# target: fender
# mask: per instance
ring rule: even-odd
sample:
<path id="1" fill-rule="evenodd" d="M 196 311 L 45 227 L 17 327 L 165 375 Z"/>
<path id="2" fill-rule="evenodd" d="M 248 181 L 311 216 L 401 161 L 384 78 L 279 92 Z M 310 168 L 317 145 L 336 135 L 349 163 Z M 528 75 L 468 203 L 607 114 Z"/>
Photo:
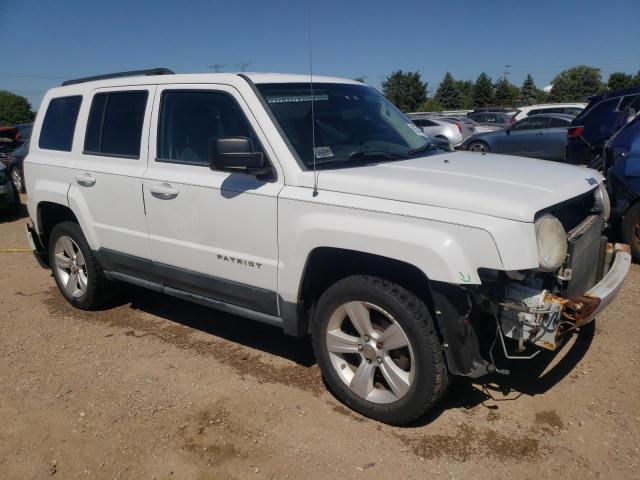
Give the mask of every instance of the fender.
<path id="1" fill-rule="evenodd" d="M 280 256 L 278 282 L 280 295 L 286 302 L 296 302 L 300 283 L 308 256 L 315 248 L 330 247 L 358 251 L 389 258 L 413 265 L 419 269 L 431 280 L 453 284 L 476 285 L 481 283 L 478 273 L 478 268 L 504 269 L 495 242 L 490 233 L 482 229 L 455 224 L 340 206 L 298 201 L 280 197 L 279 202 L 279 238 Z M 330 195 L 334 192 L 322 192 L 323 197 Z"/>

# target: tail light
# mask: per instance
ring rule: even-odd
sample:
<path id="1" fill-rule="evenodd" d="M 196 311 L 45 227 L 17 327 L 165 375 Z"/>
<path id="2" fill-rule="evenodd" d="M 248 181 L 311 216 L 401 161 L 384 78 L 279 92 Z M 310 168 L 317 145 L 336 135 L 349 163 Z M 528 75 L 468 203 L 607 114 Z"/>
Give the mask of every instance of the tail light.
<path id="1" fill-rule="evenodd" d="M 455 123 L 459 131 L 459 133 L 463 133 L 463 130 L 461 124 L 458 122 Z"/>
<path id="2" fill-rule="evenodd" d="M 581 126 L 575 126 L 573 127 L 569 127 L 567 131 L 567 138 L 579 138 L 582 133 L 585 127 Z"/>

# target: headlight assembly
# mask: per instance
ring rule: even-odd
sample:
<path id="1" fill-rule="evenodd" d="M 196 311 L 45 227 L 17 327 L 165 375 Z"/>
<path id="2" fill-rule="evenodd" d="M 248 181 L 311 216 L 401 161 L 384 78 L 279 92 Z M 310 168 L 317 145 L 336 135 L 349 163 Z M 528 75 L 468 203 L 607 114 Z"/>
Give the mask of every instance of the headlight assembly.
<path id="1" fill-rule="evenodd" d="M 601 183 L 598 188 L 595 192 L 595 205 L 597 209 L 603 213 L 605 220 L 609 219 L 611 208 L 609 196 L 604 183 Z"/>
<path id="2" fill-rule="evenodd" d="M 540 269 L 544 271 L 553 271 L 559 268 L 565 260 L 568 246 L 567 235 L 561 222 L 554 216 L 549 214 L 545 214 L 538 218 L 534 224 L 535 229 Z"/>

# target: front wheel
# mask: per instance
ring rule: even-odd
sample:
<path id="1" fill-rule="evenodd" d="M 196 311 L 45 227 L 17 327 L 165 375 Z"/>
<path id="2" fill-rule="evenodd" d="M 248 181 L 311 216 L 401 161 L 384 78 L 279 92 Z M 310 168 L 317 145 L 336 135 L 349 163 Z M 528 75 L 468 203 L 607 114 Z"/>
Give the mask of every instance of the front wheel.
<path id="1" fill-rule="evenodd" d="M 640 263 L 640 203 L 637 203 L 631 207 L 624 216 L 621 227 L 622 230 L 621 234 L 624 242 L 630 245 L 632 257 L 636 263 Z"/>
<path id="2" fill-rule="evenodd" d="M 25 188 L 23 176 L 18 167 L 13 167 L 10 172 L 11 179 L 18 193 L 25 193 Z"/>
<path id="3" fill-rule="evenodd" d="M 327 385 L 339 400 L 354 410 L 368 417 L 390 424 L 406 424 L 426 413 L 443 395 L 448 385 L 448 375 L 440 343 L 427 307 L 420 299 L 402 287 L 381 278 L 357 275 L 345 278 L 327 289 L 318 302 L 313 321 L 312 332 L 314 351 Z"/>
<path id="4" fill-rule="evenodd" d="M 470 143 L 467 147 L 467 151 L 482 152 L 486 153 L 490 152 L 489 146 L 485 143 L 480 141 L 475 141 Z"/>

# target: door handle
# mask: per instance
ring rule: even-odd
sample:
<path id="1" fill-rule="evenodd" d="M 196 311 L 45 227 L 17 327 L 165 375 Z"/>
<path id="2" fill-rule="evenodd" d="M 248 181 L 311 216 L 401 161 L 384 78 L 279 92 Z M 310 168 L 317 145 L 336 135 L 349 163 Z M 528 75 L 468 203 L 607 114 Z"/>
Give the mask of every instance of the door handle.
<path id="1" fill-rule="evenodd" d="M 77 182 L 80 186 L 86 187 L 90 187 L 92 186 L 96 183 L 96 179 L 89 173 L 86 172 L 84 173 L 76 176 L 75 178 Z"/>
<path id="2" fill-rule="evenodd" d="M 163 183 L 158 185 L 154 185 L 150 187 L 150 191 L 153 196 L 159 199 L 166 200 L 175 199 L 178 195 L 179 191 L 171 186 L 171 185 L 167 183 Z"/>

